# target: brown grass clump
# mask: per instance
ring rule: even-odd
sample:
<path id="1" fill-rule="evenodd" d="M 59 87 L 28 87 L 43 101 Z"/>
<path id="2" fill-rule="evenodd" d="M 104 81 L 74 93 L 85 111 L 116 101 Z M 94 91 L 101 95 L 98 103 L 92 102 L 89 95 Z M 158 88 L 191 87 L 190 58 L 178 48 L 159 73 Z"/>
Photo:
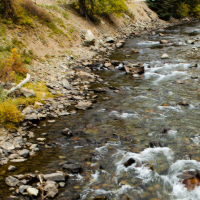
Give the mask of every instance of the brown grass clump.
<path id="1" fill-rule="evenodd" d="M 46 22 L 51 22 L 52 20 L 49 14 L 43 9 L 39 7 L 31 0 L 25 0 L 23 3 L 23 7 L 30 13 L 33 15 L 37 16 L 38 18 L 39 19 Z"/>

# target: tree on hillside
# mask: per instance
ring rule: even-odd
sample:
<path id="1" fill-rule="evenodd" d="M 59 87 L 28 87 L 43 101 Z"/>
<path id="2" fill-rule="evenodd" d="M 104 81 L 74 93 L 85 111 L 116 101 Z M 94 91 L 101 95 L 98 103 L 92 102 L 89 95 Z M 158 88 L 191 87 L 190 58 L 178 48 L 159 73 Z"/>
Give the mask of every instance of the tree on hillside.
<path id="1" fill-rule="evenodd" d="M 17 16 L 15 8 L 14 1 L 12 0 L 0 0 L 0 14 L 2 17 L 15 19 L 16 21 L 17 17 Z"/>
<path id="2" fill-rule="evenodd" d="M 198 0 L 147 0 L 147 3 L 150 8 L 158 14 L 159 18 L 166 20 L 169 20 L 171 16 L 172 17 L 179 18 L 188 16 L 192 16 L 196 17 L 200 16 L 200 10 L 199 5 L 200 1 Z"/>

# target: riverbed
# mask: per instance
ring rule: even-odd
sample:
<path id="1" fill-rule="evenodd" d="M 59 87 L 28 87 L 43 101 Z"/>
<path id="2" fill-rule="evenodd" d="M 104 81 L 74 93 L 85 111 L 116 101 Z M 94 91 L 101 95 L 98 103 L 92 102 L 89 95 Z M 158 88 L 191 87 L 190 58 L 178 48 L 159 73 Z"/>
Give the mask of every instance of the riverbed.
<path id="1" fill-rule="evenodd" d="M 92 109 L 85 111 L 79 111 L 73 115 L 57 118 L 55 123 L 48 123 L 48 121 L 41 121 L 37 127 L 31 129 L 36 138 L 47 132 L 46 141 L 50 148 L 40 145 L 40 150 L 25 163 L 16 163 L 17 170 L 13 172 L 7 172 L 8 165 L 2 167 L 2 171 L 6 172 L 1 178 L 1 184 L 0 195 L 1 199 L 5 199 L 12 193 L 5 184 L 4 178 L 10 175 L 40 172 L 45 173 L 54 172 L 63 168 L 58 164 L 66 160 L 82 165 L 83 172 L 78 174 L 69 173 L 65 188 L 60 189 L 58 195 L 53 199 L 73 199 L 92 200 L 96 197 L 109 200 L 113 199 L 148 200 L 152 199 L 179 200 L 193 200 L 200 199 L 199 185 L 190 191 L 186 188 L 181 177 L 186 171 L 200 171 L 200 119 L 200 90 L 199 85 L 200 75 L 198 55 L 200 44 L 200 23 L 195 23 L 168 28 L 151 34 L 133 38 L 128 40 L 123 48 L 116 51 L 108 58 L 112 60 L 139 62 L 144 63 L 145 72 L 139 79 L 126 74 L 124 70 L 94 70 L 104 80 L 101 84 L 91 86 L 95 88 L 103 87 L 107 93 L 99 93 L 97 100 Z M 72 131 L 73 137 L 62 136 L 61 130 L 67 127 Z M 130 54 L 132 48 L 139 50 L 139 54 Z M 135 162 L 125 167 L 126 162 L 131 159 Z M 164 52 L 168 54 L 169 58 L 161 59 Z M 168 40 L 167 44 L 160 44 L 160 40 Z M 42 199 L 27 197 L 23 199 Z M 193 43 L 187 42 L 194 39 Z"/>

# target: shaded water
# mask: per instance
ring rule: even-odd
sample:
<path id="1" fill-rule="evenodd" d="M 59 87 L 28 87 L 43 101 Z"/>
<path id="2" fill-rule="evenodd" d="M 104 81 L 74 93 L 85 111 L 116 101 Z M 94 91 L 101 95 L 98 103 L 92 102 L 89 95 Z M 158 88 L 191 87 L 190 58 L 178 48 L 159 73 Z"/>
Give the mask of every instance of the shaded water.
<path id="1" fill-rule="evenodd" d="M 60 190 L 60 194 L 53 199 L 93 199 L 97 196 L 105 196 L 109 199 L 132 199 L 136 200 L 165 199 L 195 200 L 200 198 L 200 188 L 189 191 L 185 188 L 179 176 L 187 170 L 200 170 L 200 150 L 199 146 L 200 140 L 200 109 L 199 82 L 200 72 L 199 68 L 188 68 L 194 60 L 187 58 L 187 54 L 193 46 L 200 46 L 198 41 L 193 45 L 186 45 L 185 41 L 190 38 L 197 38 L 200 30 L 200 24 L 193 24 L 165 29 L 166 39 L 174 42 L 175 46 L 160 45 L 159 40 L 164 38 L 157 36 L 145 36 L 128 40 L 124 48 L 115 52 L 110 58 L 122 61 L 127 60 L 126 56 L 132 47 L 138 49 L 140 53 L 132 56 L 128 59 L 145 63 L 145 73 L 143 79 L 136 80 L 122 71 L 96 71 L 104 80 L 103 87 L 107 90 L 106 94 L 99 95 L 98 102 L 87 112 L 79 112 L 75 115 L 60 118 L 53 124 L 49 124 L 45 121 L 40 122 L 40 129 L 36 128 L 32 130 L 39 137 L 43 132 L 47 133 L 47 143 L 53 144 L 51 149 L 46 149 L 42 145 L 40 151 L 27 162 L 15 165 L 20 169 L 14 172 L 10 172 L 1 177 L 1 190 L 0 195 L 1 199 L 6 198 L 10 193 L 2 178 L 9 175 L 38 171 L 45 173 L 61 170 L 59 163 L 66 160 L 74 160 L 83 166 L 84 172 L 79 175 L 71 175 L 65 188 Z M 70 128 L 75 134 L 71 139 L 61 135 L 61 130 L 66 127 Z M 123 164 L 131 158 L 137 162 L 126 168 Z M 161 143 L 162 147 L 149 148 L 149 144 L 152 140 L 155 145 Z M 163 60 L 159 59 L 163 53 L 167 53 L 171 59 Z M 120 89 L 118 93 L 108 88 L 110 85 Z M 188 106 L 178 105 L 183 101 L 188 102 Z M 162 133 L 164 128 L 169 130 L 167 134 Z M 4 166 L 1 171 L 6 171 L 8 166 Z M 105 96 L 110 98 L 106 101 L 102 100 Z M 184 82 L 179 85 L 178 80 Z M 42 125 L 47 123 L 47 127 Z"/>

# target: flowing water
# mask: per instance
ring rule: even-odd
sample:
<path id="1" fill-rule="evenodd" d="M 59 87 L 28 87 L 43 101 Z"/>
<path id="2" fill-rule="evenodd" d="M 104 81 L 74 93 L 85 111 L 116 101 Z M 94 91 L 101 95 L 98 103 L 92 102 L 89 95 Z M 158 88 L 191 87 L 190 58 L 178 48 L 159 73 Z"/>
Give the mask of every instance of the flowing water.
<path id="1" fill-rule="evenodd" d="M 199 84 L 200 72 L 199 68 L 190 68 L 192 62 L 197 61 L 186 56 L 191 53 L 193 47 L 200 47 L 198 40 L 194 45 L 186 44 L 186 40 L 200 37 L 200 23 L 169 28 L 165 30 L 165 39 L 173 42 L 174 46 L 162 45 L 158 42 L 164 38 L 157 35 L 140 37 L 128 40 L 124 48 L 114 52 L 110 58 L 121 61 L 128 60 L 143 62 L 145 66 L 145 73 L 142 79 L 135 79 L 119 70 L 111 71 L 96 71 L 104 81 L 103 85 L 94 85 L 93 87 L 101 86 L 106 89 L 107 94 L 100 94 L 96 104 L 86 112 L 78 112 L 77 114 L 57 119 L 55 124 L 50 124 L 45 121 L 39 123 L 40 128 L 31 129 L 39 138 L 41 133 L 47 133 L 47 143 L 52 144 L 50 149 L 46 149 L 42 145 L 40 151 L 27 162 L 25 167 L 23 163 L 17 164 L 18 170 L 15 172 L 7 172 L 1 178 L 1 191 L 2 199 L 10 194 L 2 179 L 9 175 L 38 171 L 45 173 L 61 170 L 59 163 L 66 160 L 72 160 L 82 165 L 84 171 L 79 175 L 70 174 L 65 188 L 61 189 L 59 195 L 53 199 L 73 199 L 92 200 L 98 196 L 105 197 L 109 200 L 157 200 L 195 200 L 200 199 L 200 186 L 196 186 L 193 190 L 188 190 L 183 183 L 181 176 L 189 170 L 194 171 L 200 170 L 200 89 Z M 70 128 L 76 135 L 70 138 L 61 135 L 61 130 L 66 127 Z M 140 53 L 127 58 L 131 48 L 137 48 Z M 164 61 L 160 58 L 163 53 L 167 53 L 170 58 Z M 111 91 L 108 86 L 119 88 L 119 92 Z M 133 164 L 125 166 L 130 159 L 134 160 Z M 7 165 L 1 171 L 6 171 Z M 102 100 L 106 96 L 109 100 Z"/>

